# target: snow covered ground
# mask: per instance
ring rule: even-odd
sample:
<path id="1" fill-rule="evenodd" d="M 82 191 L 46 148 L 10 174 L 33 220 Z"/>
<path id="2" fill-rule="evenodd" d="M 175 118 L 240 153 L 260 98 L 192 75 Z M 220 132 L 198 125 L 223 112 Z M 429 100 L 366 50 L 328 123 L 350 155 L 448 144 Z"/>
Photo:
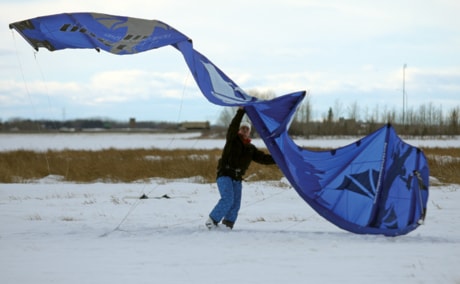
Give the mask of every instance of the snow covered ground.
<path id="1" fill-rule="evenodd" d="M 206 149 L 219 148 L 223 147 L 224 141 L 217 139 L 199 139 L 200 133 L 180 133 L 162 134 L 140 133 L 59 133 L 55 134 L 0 134 L 0 151 L 8 151 L 22 149 L 31 149 L 39 151 L 45 151 L 49 149 L 62 150 L 66 148 L 71 149 L 80 149 L 97 150 L 111 148 L 122 149 L 145 148 L 175 149 L 179 148 L 186 149 Z M 338 138 L 322 137 L 324 138 L 304 139 L 295 139 L 296 144 L 303 147 L 335 148 L 347 145 L 354 142 L 360 138 L 356 137 Z M 456 137 L 447 139 L 409 139 L 404 141 L 414 146 L 421 147 L 438 147 L 442 148 L 453 147 L 460 147 L 460 137 Z M 253 139 L 253 143 L 258 147 L 265 147 L 264 142 L 260 139 Z"/>
<path id="2" fill-rule="evenodd" d="M 460 191 L 460 185 L 431 186 L 427 217 L 424 225 L 407 235 L 393 238 L 381 236 L 353 234 L 339 229 L 322 218 L 308 206 L 284 180 L 268 182 L 249 182 L 244 184 L 242 209 L 234 230 L 207 231 L 203 222 L 219 197 L 215 184 L 201 184 L 196 177 L 184 180 L 169 180 L 153 179 L 149 182 L 122 184 L 97 183 L 87 184 L 64 183 L 54 175 L 32 183 L 16 184 L 0 184 L 0 283 L 234 283 L 460 283 Z M 0 135 L 0 151 L 15 149 L 27 149 L 38 150 L 87 147 L 91 149 L 110 147 L 120 148 L 145 147 L 172 148 L 186 145 L 196 148 L 201 141 L 188 137 L 154 136 L 120 135 L 116 136 L 90 135 L 83 140 L 78 133 L 51 138 L 47 135 L 29 135 L 27 144 L 15 135 Z M 209 141 L 204 148 L 221 147 L 224 141 Z M 345 145 L 331 140 L 332 148 Z M 149 195 L 150 199 L 137 199 L 143 194 Z M 65 136 L 72 138 L 54 143 Z M 438 143 L 452 143 L 444 140 Z M 165 195 L 172 198 L 160 198 Z"/>

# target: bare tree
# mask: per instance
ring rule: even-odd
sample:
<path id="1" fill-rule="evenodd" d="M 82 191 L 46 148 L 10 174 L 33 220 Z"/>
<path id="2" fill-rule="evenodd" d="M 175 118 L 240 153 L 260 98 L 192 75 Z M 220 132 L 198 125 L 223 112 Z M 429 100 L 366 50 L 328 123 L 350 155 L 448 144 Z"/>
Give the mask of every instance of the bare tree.
<path id="1" fill-rule="evenodd" d="M 334 103 L 334 107 L 333 112 L 335 120 L 337 120 L 341 117 L 343 109 L 343 105 L 341 101 L 338 99 L 336 99 Z"/>
<path id="2" fill-rule="evenodd" d="M 348 108 L 348 115 L 349 119 L 355 120 L 356 121 L 360 119 L 359 116 L 359 106 L 356 100 L 355 102 L 351 104 Z"/>
<path id="3" fill-rule="evenodd" d="M 396 117 L 396 113 L 394 109 L 389 109 L 387 105 L 385 105 L 381 114 L 382 115 L 381 122 L 388 123 L 395 123 Z"/>
<path id="4" fill-rule="evenodd" d="M 311 97 L 309 93 L 307 92 L 305 97 L 295 116 L 295 118 L 294 122 L 292 126 L 294 132 L 304 135 L 309 136 L 310 132 L 310 126 L 312 119 L 312 110 Z"/>
<path id="5" fill-rule="evenodd" d="M 311 120 L 311 104 L 310 99 L 308 93 L 302 104 L 299 108 L 297 113 L 296 114 L 296 120 L 300 123 L 306 123 Z"/>
<path id="6" fill-rule="evenodd" d="M 230 123 L 236 112 L 237 108 L 235 107 L 224 107 L 221 112 L 217 121 L 217 124 L 221 126 L 228 126 Z"/>
<path id="7" fill-rule="evenodd" d="M 457 108 L 453 108 L 449 114 L 449 118 L 448 116 L 449 124 L 448 122 L 449 127 L 449 131 L 448 131 L 450 135 L 455 135 L 459 133 L 460 117 L 460 107 L 455 107 Z"/>

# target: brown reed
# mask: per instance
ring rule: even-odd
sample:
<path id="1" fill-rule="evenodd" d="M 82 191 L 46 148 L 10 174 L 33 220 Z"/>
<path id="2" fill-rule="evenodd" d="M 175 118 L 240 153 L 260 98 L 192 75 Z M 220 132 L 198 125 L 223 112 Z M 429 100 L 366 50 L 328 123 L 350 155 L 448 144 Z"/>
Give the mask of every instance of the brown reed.
<path id="1" fill-rule="evenodd" d="M 108 149 L 99 151 L 79 150 L 69 150 L 40 152 L 21 150 L 6 152 L 0 152 L 0 183 L 21 183 L 30 182 L 51 175 L 62 176 L 65 181 L 86 183 L 93 182 L 130 182 L 155 178 L 175 179 L 180 178 L 201 177 L 203 182 L 210 183 L 215 181 L 217 161 L 221 153 L 221 149 L 203 150 L 175 150 L 141 149 L 125 150 Z M 460 184 L 460 148 L 427 148 L 423 150 L 427 156 L 430 169 L 430 176 L 437 178 L 440 182 Z M 251 181 L 268 180 L 280 180 L 283 175 L 277 166 L 268 166 L 252 163 L 246 175 L 247 179 Z"/>

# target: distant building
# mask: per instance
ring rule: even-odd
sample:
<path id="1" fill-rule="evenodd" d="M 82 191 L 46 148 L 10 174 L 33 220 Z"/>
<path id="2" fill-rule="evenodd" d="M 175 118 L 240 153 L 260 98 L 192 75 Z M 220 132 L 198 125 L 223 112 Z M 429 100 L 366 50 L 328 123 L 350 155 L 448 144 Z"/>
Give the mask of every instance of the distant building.
<path id="1" fill-rule="evenodd" d="M 129 121 L 129 128 L 136 128 L 136 119 L 134 118 L 130 118 Z"/>
<path id="2" fill-rule="evenodd" d="M 183 122 L 179 125 L 179 129 L 184 130 L 208 130 L 210 129 L 210 125 L 209 121 L 194 121 L 190 122 L 186 121 L 188 122 Z"/>

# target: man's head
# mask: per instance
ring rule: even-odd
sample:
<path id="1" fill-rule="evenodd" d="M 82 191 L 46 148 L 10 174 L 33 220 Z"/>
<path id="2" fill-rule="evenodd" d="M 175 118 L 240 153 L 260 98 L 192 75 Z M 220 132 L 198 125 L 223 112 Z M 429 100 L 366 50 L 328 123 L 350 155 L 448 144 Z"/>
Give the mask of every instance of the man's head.
<path id="1" fill-rule="evenodd" d="M 251 124 L 249 122 L 245 121 L 242 121 L 239 128 L 239 133 L 245 138 L 249 138 L 251 130 Z"/>
<path id="2" fill-rule="evenodd" d="M 248 128 L 249 132 L 251 131 L 251 124 L 249 122 L 245 121 L 244 121 L 240 123 L 240 129 L 244 127 Z"/>

